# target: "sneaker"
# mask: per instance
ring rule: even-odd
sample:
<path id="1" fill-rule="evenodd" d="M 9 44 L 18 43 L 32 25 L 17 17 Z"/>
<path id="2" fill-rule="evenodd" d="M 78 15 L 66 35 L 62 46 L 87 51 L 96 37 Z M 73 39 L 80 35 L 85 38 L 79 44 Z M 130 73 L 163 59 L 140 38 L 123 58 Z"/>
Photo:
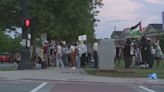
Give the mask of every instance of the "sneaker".
<path id="1" fill-rule="evenodd" d="M 77 68 L 75 67 L 71 67 L 71 69 L 75 70 Z"/>

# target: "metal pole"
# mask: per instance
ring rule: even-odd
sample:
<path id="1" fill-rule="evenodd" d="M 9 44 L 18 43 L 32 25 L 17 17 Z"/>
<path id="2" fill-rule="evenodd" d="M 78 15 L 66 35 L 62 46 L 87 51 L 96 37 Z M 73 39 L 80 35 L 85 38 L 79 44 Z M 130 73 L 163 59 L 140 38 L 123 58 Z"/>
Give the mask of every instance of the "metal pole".
<path id="1" fill-rule="evenodd" d="M 28 69 L 32 69 L 32 64 L 30 60 L 30 54 L 29 49 L 27 45 L 28 39 L 29 28 L 26 28 L 24 24 L 25 19 L 28 17 L 28 4 L 27 0 L 21 0 L 21 6 L 22 10 L 21 19 L 22 33 L 22 41 L 21 56 L 21 60 L 18 66 L 18 69 L 21 70 Z"/>

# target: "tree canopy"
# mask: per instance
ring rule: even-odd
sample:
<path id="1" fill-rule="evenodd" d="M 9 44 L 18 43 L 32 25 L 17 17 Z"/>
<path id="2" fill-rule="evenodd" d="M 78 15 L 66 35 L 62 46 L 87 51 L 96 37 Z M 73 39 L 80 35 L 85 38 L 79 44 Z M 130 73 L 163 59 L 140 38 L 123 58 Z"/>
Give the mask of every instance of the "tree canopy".
<path id="1" fill-rule="evenodd" d="M 21 36 L 17 36 L 16 38 L 12 38 L 8 35 L 4 34 L 6 33 L 2 31 L 0 31 L 0 52 L 15 52 L 19 51 L 21 46 L 20 42 L 21 40 Z"/>
<path id="2" fill-rule="evenodd" d="M 101 7 L 102 5 L 102 0 L 28 0 L 28 11 L 29 15 L 35 23 L 34 24 L 34 29 L 37 35 L 40 36 L 40 34 L 47 32 L 50 39 L 65 40 L 71 41 L 72 40 L 76 40 L 79 34 L 80 35 L 85 34 L 87 35 L 89 40 L 93 39 L 94 35 L 94 30 L 95 22 L 97 21 L 96 16 L 99 11 L 95 10 L 98 6 Z M 0 11 L 4 13 L 0 13 L 1 18 L 0 23 L 0 28 L 3 29 L 7 27 L 12 28 L 11 26 L 20 26 L 20 17 L 21 13 L 20 0 L 0 0 Z"/>

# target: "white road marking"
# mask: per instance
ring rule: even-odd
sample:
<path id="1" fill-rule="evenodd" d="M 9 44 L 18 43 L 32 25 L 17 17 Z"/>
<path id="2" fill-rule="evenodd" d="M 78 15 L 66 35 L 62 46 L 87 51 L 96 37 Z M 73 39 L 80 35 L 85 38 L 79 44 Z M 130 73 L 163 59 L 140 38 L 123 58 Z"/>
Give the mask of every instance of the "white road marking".
<path id="1" fill-rule="evenodd" d="M 35 88 L 30 91 L 31 92 L 36 92 L 42 88 L 49 83 L 47 82 L 43 82 L 43 83 L 39 85 Z"/>
<path id="2" fill-rule="evenodd" d="M 143 86 L 137 86 L 140 88 L 148 92 L 158 92 L 151 89 L 147 88 Z"/>

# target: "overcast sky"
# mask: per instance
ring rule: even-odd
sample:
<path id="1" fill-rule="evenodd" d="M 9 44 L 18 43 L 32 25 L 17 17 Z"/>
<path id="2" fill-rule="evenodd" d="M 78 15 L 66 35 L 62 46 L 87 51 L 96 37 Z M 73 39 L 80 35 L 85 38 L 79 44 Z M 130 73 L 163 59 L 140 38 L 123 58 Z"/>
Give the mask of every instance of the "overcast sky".
<path id="1" fill-rule="evenodd" d="M 96 29 L 96 32 L 95 33 L 97 38 L 109 38 L 115 27 L 116 27 L 116 30 L 120 31 L 124 29 L 125 28 L 129 28 L 134 25 L 138 23 L 140 21 L 142 22 L 142 26 L 144 27 L 151 23 L 162 23 L 162 11 L 164 11 L 164 0 L 103 0 L 104 5 L 100 10 L 99 16 L 97 18 L 101 20 L 98 24 L 98 27 L 94 28 Z"/>

